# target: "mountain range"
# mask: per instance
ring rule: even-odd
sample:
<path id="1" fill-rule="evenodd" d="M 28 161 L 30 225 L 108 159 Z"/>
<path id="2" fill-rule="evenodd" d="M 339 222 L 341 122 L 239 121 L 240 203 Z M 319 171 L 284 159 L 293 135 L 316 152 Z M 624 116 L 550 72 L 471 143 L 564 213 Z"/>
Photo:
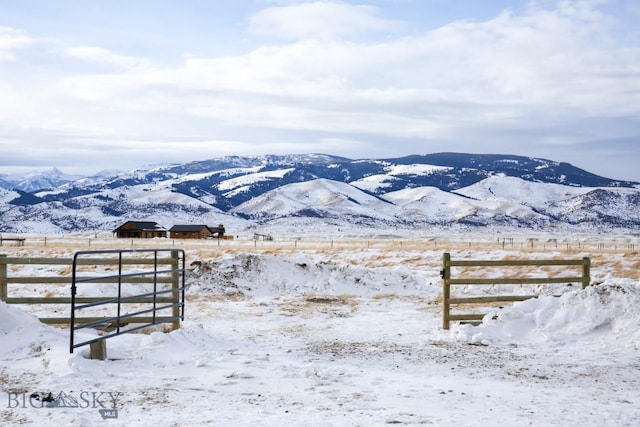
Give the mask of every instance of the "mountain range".
<path id="1" fill-rule="evenodd" d="M 522 227 L 537 229 L 560 227 L 636 229 L 640 224 L 640 183 L 610 179 L 593 174 L 567 163 L 522 156 L 485 154 L 436 153 L 388 159 L 351 159 L 323 154 L 245 156 L 229 156 L 201 161 L 143 168 L 125 172 L 106 172 L 90 177 L 68 176 L 56 169 L 23 177 L 0 176 L 0 232 L 25 233 L 109 232 L 127 220 L 150 220 L 168 228 L 176 224 L 225 224 L 228 230 L 275 226 L 279 224 L 306 225 L 322 224 L 401 228 L 454 226 L 473 227 Z"/>

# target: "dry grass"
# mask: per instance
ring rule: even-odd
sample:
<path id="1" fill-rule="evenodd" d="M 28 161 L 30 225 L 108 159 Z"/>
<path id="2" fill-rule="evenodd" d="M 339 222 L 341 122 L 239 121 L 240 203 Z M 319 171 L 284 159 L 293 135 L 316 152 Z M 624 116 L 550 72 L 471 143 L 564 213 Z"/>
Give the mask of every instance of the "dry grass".
<path id="1" fill-rule="evenodd" d="M 66 266 L 58 270 L 58 275 L 63 276 L 70 276 L 72 273 L 72 266 Z"/>
<path id="2" fill-rule="evenodd" d="M 347 295 L 334 295 L 330 296 L 324 295 L 311 295 L 304 298 L 306 302 L 312 305 L 317 304 L 340 305 L 350 306 L 350 307 L 355 309 L 359 303 L 355 296 Z"/>
<path id="3" fill-rule="evenodd" d="M 4 368 L 3 367 L 0 371 L 0 384 L 4 390 L 5 389 L 6 389 L 9 384 L 9 379 L 8 375 L 4 372 Z"/>
<path id="4" fill-rule="evenodd" d="M 148 327 L 129 332 L 126 331 L 124 332 L 136 334 L 150 334 L 153 332 L 160 332 L 167 333 L 172 331 L 173 329 L 171 324 L 167 323 L 163 323 L 161 324 L 153 325 Z"/>
<path id="5" fill-rule="evenodd" d="M 399 295 L 395 293 L 387 293 L 385 294 L 377 294 L 372 297 L 375 300 L 386 300 L 395 299 L 399 298 Z"/>
<path id="6" fill-rule="evenodd" d="M 51 289 L 47 289 L 44 293 L 44 297 L 47 298 L 51 298 L 57 295 L 57 294 L 56 290 Z"/>
<path id="7" fill-rule="evenodd" d="M 587 256 L 591 258 L 593 276 L 638 278 L 640 269 L 639 242 L 626 242 L 606 241 L 607 236 L 598 235 L 586 236 L 563 236 L 541 237 L 534 240 L 524 237 L 504 241 L 502 237 L 495 238 L 490 235 L 470 234 L 468 241 L 460 240 L 467 236 L 458 235 L 448 241 L 445 237 L 406 239 L 358 239 L 318 238 L 297 240 L 285 237 L 271 241 L 234 240 L 224 241 L 205 241 L 157 239 L 95 239 L 72 237 L 27 238 L 25 247 L 0 247 L 0 254 L 19 257 L 62 257 L 71 258 L 76 251 L 106 249 L 144 249 L 175 247 L 186 251 L 187 265 L 198 260 L 210 261 L 239 254 L 262 254 L 272 256 L 290 256 L 304 254 L 315 257 L 319 257 L 353 266 L 365 266 L 369 268 L 403 266 L 410 268 L 439 271 L 442 264 L 442 252 L 449 251 L 454 259 L 498 259 L 511 260 L 536 258 L 541 259 L 577 259 Z M 71 266 L 57 267 L 56 274 L 67 277 L 71 274 Z M 18 276 L 23 266 L 11 265 L 8 270 L 10 275 Z M 551 269 L 546 268 L 540 272 L 546 274 L 556 274 Z M 481 275 L 487 271 L 476 270 L 469 273 Z M 526 274 L 537 274 L 531 270 Z"/>
<path id="8" fill-rule="evenodd" d="M 287 256 L 291 254 L 308 254 L 312 256 L 325 256 L 352 266 L 365 266 L 369 268 L 403 266 L 411 268 L 440 269 L 442 264 L 441 252 L 433 251 L 421 252 L 404 244 L 382 252 L 379 247 L 371 250 L 365 250 L 355 255 L 351 249 L 336 247 L 332 249 L 300 248 L 293 252 L 288 249 L 276 248 L 254 248 L 250 246 L 240 246 L 222 251 L 208 249 L 202 250 L 185 247 L 187 254 L 187 266 L 197 260 L 218 260 L 222 257 L 238 254 L 264 254 L 274 256 Z M 591 258 L 592 271 L 597 272 L 600 268 L 617 277 L 637 278 L 640 270 L 640 258 L 638 251 L 614 250 L 601 250 L 585 251 L 585 249 L 564 249 L 551 252 L 527 249 L 495 250 L 495 259 L 511 260 L 537 258 L 542 259 L 577 259 L 587 256 Z M 478 249 L 465 247 L 463 251 L 455 250 L 456 245 L 452 244 L 448 249 L 456 259 L 486 259 L 492 252 L 491 244 L 487 243 Z M 39 250 L 37 256 L 48 257 L 66 257 L 72 248 L 47 247 Z M 20 276 L 23 269 L 32 267 L 16 265 L 10 265 L 7 272 L 11 276 Z M 56 269 L 55 274 L 61 276 L 71 276 L 71 265 Z M 21 248 L 12 253 L 8 250 L 2 251 L 10 256 L 25 256 Z M 484 274 L 480 270 L 477 274 Z"/>

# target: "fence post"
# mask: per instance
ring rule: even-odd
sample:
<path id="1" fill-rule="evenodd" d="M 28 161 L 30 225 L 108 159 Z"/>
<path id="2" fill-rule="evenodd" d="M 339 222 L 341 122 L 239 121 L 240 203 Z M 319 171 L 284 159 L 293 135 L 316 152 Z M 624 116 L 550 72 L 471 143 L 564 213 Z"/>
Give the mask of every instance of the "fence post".
<path id="1" fill-rule="evenodd" d="M 449 302 L 450 296 L 450 272 L 451 262 L 449 253 L 443 253 L 443 268 L 441 272 L 441 276 L 443 280 L 443 288 L 442 292 L 443 296 L 443 312 L 442 325 L 443 329 L 448 330 L 450 326 L 450 322 L 449 318 L 450 312 L 450 306 Z"/>
<path id="2" fill-rule="evenodd" d="M 6 301 L 8 296 L 7 273 L 7 264 L 4 262 L 0 262 L 0 301 Z M 0 261 L 2 261 L 2 259 L 6 259 L 6 255 L 0 253 Z"/>
<path id="3" fill-rule="evenodd" d="M 89 359 L 98 360 L 106 360 L 107 358 L 106 340 L 104 339 L 98 341 L 90 343 L 90 350 Z"/>
<path id="4" fill-rule="evenodd" d="M 588 257 L 583 257 L 583 263 L 582 284 L 582 289 L 584 289 L 590 285 L 590 258 Z"/>
<path id="5" fill-rule="evenodd" d="M 178 251 L 171 251 L 171 259 L 172 279 L 171 284 L 173 291 L 171 294 L 173 299 L 172 316 L 175 319 L 172 323 L 172 330 L 176 330 L 180 328 L 180 295 L 179 291 L 180 283 L 178 271 L 179 266 L 179 262 Z"/>

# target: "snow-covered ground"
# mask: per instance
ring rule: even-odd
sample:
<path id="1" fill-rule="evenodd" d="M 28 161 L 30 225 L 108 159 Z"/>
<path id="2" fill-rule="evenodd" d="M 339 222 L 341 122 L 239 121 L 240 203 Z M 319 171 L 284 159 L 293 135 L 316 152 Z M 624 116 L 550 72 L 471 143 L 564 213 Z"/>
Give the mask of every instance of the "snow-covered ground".
<path id="1" fill-rule="evenodd" d="M 492 235 L 460 235 L 454 239 L 381 237 L 382 230 L 375 236 L 353 240 L 277 238 L 272 242 L 254 242 L 241 238 L 229 243 L 185 243 L 188 264 L 186 318 L 180 329 L 172 332 L 131 333 L 107 340 L 108 361 L 89 360 L 83 348 L 69 354 L 69 330 L 47 326 L 19 307 L 0 303 L 0 425 L 131 426 L 382 426 L 386 425 L 635 426 L 640 418 L 640 286 L 638 241 L 621 236 L 518 236 L 507 244 Z M 480 326 L 454 324 L 449 331 L 441 329 L 439 264 L 444 250 L 456 258 L 592 258 L 592 281 L 599 284 L 583 290 L 565 286 L 561 297 L 546 296 L 492 310 Z M 12 256 L 68 256 L 80 248 L 50 239 L 47 246 L 2 247 L 0 253 Z M 94 240 L 90 249 L 112 248 L 113 242 Z M 49 392 L 54 402 L 42 402 Z M 34 275 L 44 273 L 29 265 Z"/>

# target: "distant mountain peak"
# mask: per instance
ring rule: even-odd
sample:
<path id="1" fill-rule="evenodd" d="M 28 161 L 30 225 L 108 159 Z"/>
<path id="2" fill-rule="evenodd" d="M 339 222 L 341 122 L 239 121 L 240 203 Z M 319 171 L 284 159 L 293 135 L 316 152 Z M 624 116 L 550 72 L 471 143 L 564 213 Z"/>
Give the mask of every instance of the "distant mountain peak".
<path id="1" fill-rule="evenodd" d="M 76 180 L 82 178 L 82 175 L 74 175 L 66 174 L 56 167 L 52 167 L 44 170 L 31 172 L 30 173 L 10 176 L 5 177 L 6 183 L 1 187 L 6 188 L 14 188 L 26 192 L 33 192 L 45 189 L 52 189 Z"/>

